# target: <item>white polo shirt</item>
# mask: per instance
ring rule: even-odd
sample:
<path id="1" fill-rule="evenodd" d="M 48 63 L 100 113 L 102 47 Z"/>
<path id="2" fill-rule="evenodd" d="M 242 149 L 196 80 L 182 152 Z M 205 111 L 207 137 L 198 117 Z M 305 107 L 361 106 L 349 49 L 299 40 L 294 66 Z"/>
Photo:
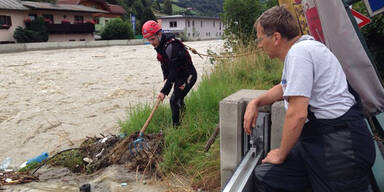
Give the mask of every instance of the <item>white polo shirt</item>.
<path id="1" fill-rule="evenodd" d="M 303 35 L 289 50 L 285 59 L 281 83 L 283 88 L 283 93 L 286 110 L 288 107 L 288 96 L 304 96 L 309 98 L 310 110 L 313 112 L 317 119 L 333 119 L 345 114 L 355 102 L 353 95 L 349 92 L 345 74 L 339 62 L 333 53 L 323 44 L 317 41 L 312 37 L 308 35 Z"/>

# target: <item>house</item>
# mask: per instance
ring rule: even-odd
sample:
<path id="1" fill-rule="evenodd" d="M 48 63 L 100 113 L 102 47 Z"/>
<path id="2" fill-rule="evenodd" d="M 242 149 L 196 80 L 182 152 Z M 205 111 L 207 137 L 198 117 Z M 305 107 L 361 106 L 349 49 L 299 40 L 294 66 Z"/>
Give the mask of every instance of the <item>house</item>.
<path id="1" fill-rule="evenodd" d="M 1 0 L 0 3 L 0 43 L 5 43 L 14 42 L 13 36 L 13 32 L 14 32 L 17 26 L 24 26 L 24 18 L 28 15 L 28 11 L 29 9 L 23 6 L 19 1 L 11 0 Z"/>
<path id="2" fill-rule="evenodd" d="M 63 4 L 82 5 L 99 9 L 106 11 L 108 13 L 97 13 L 93 14 L 93 16 L 97 24 L 101 25 L 95 27 L 99 28 L 105 26 L 106 23 L 115 18 L 121 18 L 127 13 L 123 7 L 119 5 L 116 5 L 107 3 L 103 0 L 57 0 L 58 3 Z"/>
<path id="3" fill-rule="evenodd" d="M 29 8 L 28 15 L 31 20 L 32 20 L 38 16 L 42 16 L 48 22 L 47 27 L 49 34 L 49 41 L 89 41 L 94 40 L 94 34 L 95 29 L 94 25 L 93 14 L 106 13 L 108 12 L 102 10 L 81 5 L 58 4 L 46 3 L 41 2 L 21 1 L 21 2 L 25 7 Z"/>
<path id="4" fill-rule="evenodd" d="M 163 31 L 167 31 L 172 32 L 184 39 L 189 40 L 200 40 L 215 39 L 221 39 L 224 31 L 224 27 L 223 24 L 219 18 L 213 17 L 198 16 L 178 15 L 173 15 L 171 16 L 162 16 L 158 17 L 158 22 L 161 24 Z"/>
<path id="5" fill-rule="evenodd" d="M 93 18 L 93 14 L 108 13 L 105 11 L 81 5 L 55 4 L 39 2 L 12 0 L 0 0 L 0 25 L 2 26 L 0 30 L 0 43 L 16 42 L 13 36 L 15 29 L 19 26 L 24 27 L 31 21 L 40 16 L 45 19 L 47 28 L 49 34 L 48 41 L 89 41 L 94 40 L 94 32 L 95 30 Z"/>

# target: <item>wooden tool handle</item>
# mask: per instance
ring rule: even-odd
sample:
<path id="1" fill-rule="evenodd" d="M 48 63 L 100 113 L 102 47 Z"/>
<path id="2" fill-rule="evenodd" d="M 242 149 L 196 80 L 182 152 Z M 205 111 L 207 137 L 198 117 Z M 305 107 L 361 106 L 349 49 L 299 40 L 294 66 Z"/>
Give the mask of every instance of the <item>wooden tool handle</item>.
<path id="1" fill-rule="evenodd" d="M 140 131 L 140 135 L 142 135 L 145 131 L 149 124 L 154 114 L 154 113 L 157 109 L 161 101 L 159 98 L 158 98 L 154 107 L 148 118 L 143 126 Z"/>

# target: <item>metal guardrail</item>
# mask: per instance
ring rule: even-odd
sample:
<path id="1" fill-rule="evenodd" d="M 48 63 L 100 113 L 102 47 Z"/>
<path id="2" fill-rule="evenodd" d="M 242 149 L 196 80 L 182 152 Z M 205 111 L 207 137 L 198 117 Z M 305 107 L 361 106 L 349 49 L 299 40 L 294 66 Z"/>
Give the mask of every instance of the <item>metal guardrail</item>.
<path id="1" fill-rule="evenodd" d="M 270 113 L 260 113 L 257 120 L 256 127 L 252 129 L 252 132 L 250 136 L 244 134 L 244 141 L 242 147 L 244 151 L 244 155 L 242 160 L 236 169 L 234 173 L 223 190 L 223 192 L 243 192 L 254 191 L 255 188 L 254 175 L 253 173 L 256 166 L 269 150 L 270 148 Z"/>
<path id="2" fill-rule="evenodd" d="M 243 191 L 246 187 L 247 186 L 252 185 L 251 180 L 252 175 L 255 168 L 258 162 L 260 161 L 263 151 L 259 151 L 256 155 L 256 148 L 251 148 L 248 152 L 244 159 L 243 159 L 233 175 L 227 184 L 223 191 L 224 192 L 239 192 Z"/>

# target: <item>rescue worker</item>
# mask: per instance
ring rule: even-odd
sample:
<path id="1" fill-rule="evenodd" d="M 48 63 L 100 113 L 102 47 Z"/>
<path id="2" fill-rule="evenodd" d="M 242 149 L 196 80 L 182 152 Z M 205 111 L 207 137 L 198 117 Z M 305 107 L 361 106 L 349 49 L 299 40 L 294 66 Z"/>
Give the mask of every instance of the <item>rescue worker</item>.
<path id="1" fill-rule="evenodd" d="M 264 12 L 257 20 L 254 25 L 257 32 L 258 46 L 272 58 L 277 58 L 284 62 L 281 83 L 273 87 L 263 94 L 248 103 L 244 117 L 244 128 L 247 134 L 251 133 L 251 128 L 255 126 L 258 113 L 259 106 L 272 104 L 277 101 L 284 100 L 286 112 L 280 147 L 276 149 L 272 149 L 255 169 L 257 191 L 284 191 L 299 192 L 310 188 L 315 192 L 361 192 L 370 191 L 370 175 L 375 156 L 373 139 L 366 125 L 362 111 L 362 106 L 358 95 L 348 85 L 345 74 L 338 60 L 326 46 L 308 35 L 300 35 L 295 19 L 285 7 L 276 6 Z"/>
<path id="2" fill-rule="evenodd" d="M 157 96 L 162 102 L 169 93 L 173 85 L 173 92 L 170 98 L 170 105 L 172 113 L 173 126 L 178 126 L 180 123 L 180 115 L 185 109 L 184 99 L 197 80 L 197 73 L 188 51 L 180 40 L 176 39 L 174 34 L 170 33 L 163 33 L 159 24 L 155 21 L 151 20 L 145 22 L 142 28 L 142 34 L 156 50 L 157 54 L 157 58 L 161 65 L 165 84 Z"/>

